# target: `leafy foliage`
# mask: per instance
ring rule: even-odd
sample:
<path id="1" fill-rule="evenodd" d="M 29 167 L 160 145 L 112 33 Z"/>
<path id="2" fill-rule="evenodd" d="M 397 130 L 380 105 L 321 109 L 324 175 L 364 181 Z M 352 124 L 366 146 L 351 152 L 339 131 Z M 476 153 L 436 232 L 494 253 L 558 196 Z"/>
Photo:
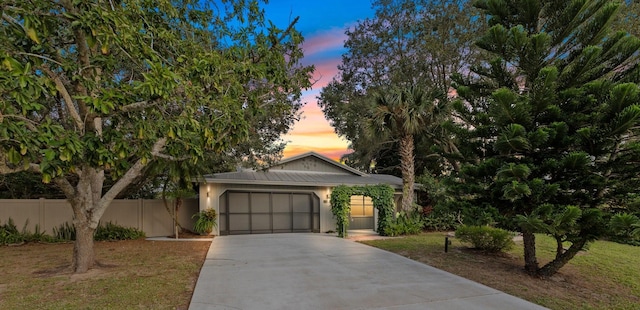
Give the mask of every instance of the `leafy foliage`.
<path id="1" fill-rule="evenodd" d="M 394 190 L 388 185 L 362 186 L 351 186 L 342 185 L 335 187 L 332 191 L 330 200 L 331 206 L 331 210 L 336 219 L 338 236 L 343 238 L 347 237 L 348 233 L 350 206 L 351 196 L 356 195 L 366 196 L 371 198 L 375 209 L 378 210 L 377 227 L 377 232 L 381 235 L 385 235 L 386 229 L 393 220 L 393 214 L 395 206 L 394 200 Z"/>
<path id="2" fill-rule="evenodd" d="M 339 135 L 350 141 L 350 148 L 355 150 L 344 158 L 347 164 L 363 170 L 402 176 L 405 186 L 403 210 L 409 212 L 412 206 L 412 185 L 416 171 L 420 174 L 427 169 L 435 174 L 456 164 L 447 158 L 459 155 L 450 135 L 444 134 L 449 108 L 446 97 L 451 88 L 450 74 L 467 72 L 470 64 L 475 62 L 477 51 L 473 44 L 476 34 L 483 26 L 483 20 L 476 15 L 477 11 L 471 5 L 471 1 L 459 0 L 440 0 L 400 1 L 378 0 L 371 3 L 376 15 L 372 18 L 363 20 L 351 29 L 346 30 L 347 39 L 344 46 L 349 50 L 343 55 L 339 75 L 322 89 L 318 102 L 326 117 Z"/>
<path id="3" fill-rule="evenodd" d="M 384 235 L 390 236 L 409 235 L 413 235 L 418 234 L 423 231 L 425 223 L 420 213 L 415 210 L 412 212 L 406 213 L 403 211 L 396 213 L 395 219 L 389 223 L 389 225 L 385 228 Z"/>
<path id="4" fill-rule="evenodd" d="M 126 227 L 108 221 L 106 224 L 101 223 L 96 230 L 94 234 L 94 240 L 101 241 L 134 240 L 144 238 L 145 236 L 144 232 L 132 227 Z M 75 227 L 66 222 L 53 229 L 53 234 L 56 241 L 72 241 L 76 239 L 76 234 Z"/>
<path id="5" fill-rule="evenodd" d="M 71 203 L 76 218 L 75 222 L 77 234 L 73 263 L 75 272 L 85 272 L 95 262 L 91 237 L 102 215 L 112 200 L 145 174 L 150 164 L 162 160 L 181 161 L 198 166 L 211 152 L 223 159 L 235 155 L 252 157 L 251 149 L 268 152 L 279 134 L 287 130 L 299 116 L 301 90 L 310 86 L 309 74 L 313 68 L 301 64 L 303 38 L 295 28 L 296 19 L 283 30 L 267 22 L 257 1 L 225 0 L 214 3 L 190 0 L 136 1 L 132 0 L 96 2 L 78 1 L 10 1 L 3 2 L 0 37 L 0 115 L 0 174 L 29 170 L 39 174 L 43 183 L 54 183 Z M 111 179 L 113 183 L 105 186 L 106 179 Z"/>
<path id="6" fill-rule="evenodd" d="M 618 242 L 640 246 L 640 218 L 635 215 L 627 213 L 620 213 L 613 215 L 609 222 L 609 227 L 613 240 Z"/>
<path id="7" fill-rule="evenodd" d="M 197 219 L 194 225 L 194 231 L 201 234 L 207 234 L 211 233 L 212 229 L 217 226 L 217 218 L 218 216 L 214 208 L 208 208 L 197 213 L 192 216 Z"/>
<path id="8" fill-rule="evenodd" d="M 32 242 L 53 242 L 52 238 L 44 233 L 44 231 L 41 231 L 39 225 L 36 225 L 34 232 L 30 232 L 27 228 L 29 220 L 26 220 L 22 230 L 18 230 L 18 229 L 13 220 L 10 218 L 2 225 L 0 225 L 0 245 L 18 244 Z"/>
<path id="9" fill-rule="evenodd" d="M 510 250 L 515 244 L 513 240 L 514 234 L 511 232 L 498 228 L 487 226 L 471 226 L 463 225 L 458 227 L 456 231 L 455 236 L 463 242 L 471 243 L 474 248 L 489 252 L 498 252 Z"/>
<path id="10" fill-rule="evenodd" d="M 525 269 L 539 276 L 550 276 L 570 260 L 585 245 L 606 233 L 606 213 L 611 210 L 624 209 L 629 197 L 640 185 L 638 161 L 631 158 L 640 158 L 640 90 L 638 83 L 640 40 L 626 33 L 611 31 L 611 21 L 615 21 L 621 2 L 604 0 L 552 1 L 528 0 L 520 3 L 497 0 L 477 1 L 477 6 L 487 15 L 490 28 L 476 43 L 489 54 L 482 64 L 473 68 L 474 77 L 454 76 L 456 90 L 460 98 L 456 104 L 456 113 L 460 120 L 456 133 L 465 143 L 461 152 L 466 155 L 465 163 L 459 172 L 449 180 L 450 189 L 473 208 L 494 208 L 499 211 L 498 225 L 523 232 L 525 248 Z M 556 259 L 541 267 L 537 263 L 534 232 L 552 235 L 557 243 Z M 562 247 L 565 242 L 571 243 L 569 250 Z"/>

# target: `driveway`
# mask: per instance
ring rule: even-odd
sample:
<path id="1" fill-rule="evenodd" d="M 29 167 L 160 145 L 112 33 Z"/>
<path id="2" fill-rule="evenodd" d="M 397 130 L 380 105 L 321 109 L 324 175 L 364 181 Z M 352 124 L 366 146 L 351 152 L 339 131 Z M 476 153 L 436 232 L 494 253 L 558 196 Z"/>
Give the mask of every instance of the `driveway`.
<path id="1" fill-rule="evenodd" d="M 198 280 L 189 309 L 424 309 L 545 309 L 539 306 L 499 291 L 398 255 L 352 241 L 322 234 L 292 234 L 244 235 L 216 237 L 212 243 Z"/>

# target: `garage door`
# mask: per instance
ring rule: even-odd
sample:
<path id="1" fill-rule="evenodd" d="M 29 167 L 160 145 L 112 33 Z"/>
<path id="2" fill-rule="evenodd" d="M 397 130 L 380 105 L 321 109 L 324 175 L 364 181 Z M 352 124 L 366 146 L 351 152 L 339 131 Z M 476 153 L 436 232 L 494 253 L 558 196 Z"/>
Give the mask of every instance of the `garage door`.
<path id="1" fill-rule="evenodd" d="M 227 191 L 220 198 L 220 231 L 221 235 L 234 234 L 253 234 L 276 233 L 305 232 L 319 232 L 319 198 L 312 193 L 285 192 Z"/>

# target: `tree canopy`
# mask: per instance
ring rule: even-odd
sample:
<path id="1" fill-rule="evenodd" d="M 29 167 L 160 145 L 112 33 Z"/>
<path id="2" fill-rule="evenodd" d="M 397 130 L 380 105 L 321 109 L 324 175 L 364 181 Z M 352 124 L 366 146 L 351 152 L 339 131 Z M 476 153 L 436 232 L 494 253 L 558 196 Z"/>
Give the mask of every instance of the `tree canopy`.
<path id="1" fill-rule="evenodd" d="M 338 134 L 350 141 L 350 147 L 355 151 L 346 157 L 346 163 L 366 170 L 375 162 L 376 171 L 388 171 L 399 165 L 405 186 L 412 182 L 416 164 L 421 172 L 428 162 L 437 171 L 446 163 L 433 159 L 440 158 L 434 148 L 451 145 L 445 136 L 439 135 L 447 108 L 446 101 L 450 88 L 449 75 L 455 72 L 463 73 L 477 56 L 473 44 L 475 34 L 483 25 L 468 1 L 456 0 L 428 1 L 393 1 L 381 0 L 373 2 L 375 17 L 361 21 L 354 27 L 346 31 L 347 39 L 344 46 L 349 50 L 342 56 L 339 75 L 323 88 L 318 99 L 325 115 Z M 414 152 L 414 144 L 421 147 L 418 152 Z M 404 201 L 403 206 L 407 208 L 412 203 Z"/>
<path id="2" fill-rule="evenodd" d="M 39 173 L 45 183 L 54 182 L 71 202 L 78 237 L 75 244 L 73 267 L 76 272 L 85 272 L 94 262 L 92 234 L 108 204 L 155 160 L 187 160 L 196 164 L 210 152 L 225 153 L 256 136 L 269 140 L 274 132 L 286 131 L 298 117 L 301 90 L 309 86 L 309 74 L 312 68 L 300 65 L 302 38 L 291 23 L 283 30 L 264 20 L 264 13 L 256 1 L 230 0 L 211 3 L 193 0 L 171 1 L 4 1 L 2 7 L 0 58 L 0 174 L 26 170 Z M 103 191 L 103 184 L 107 176 L 113 179 L 114 185 Z"/>
<path id="3" fill-rule="evenodd" d="M 551 276 L 590 242 L 604 234 L 608 215 L 624 207 L 628 196 L 640 187 L 639 171 L 640 90 L 638 84 L 640 40 L 624 32 L 612 32 L 611 23 L 619 12 L 621 2 L 604 0 L 554 1 L 527 0 L 523 1 L 486 0 L 477 2 L 477 6 L 487 15 L 490 28 L 476 43 L 488 53 L 482 65 L 473 68 L 474 77 L 467 79 L 458 75 L 456 88 L 460 98 L 456 105 L 460 138 L 465 141 L 466 164 L 451 180 L 459 201 L 451 203 L 458 207 L 475 209 L 494 215 L 498 224 L 522 232 L 525 246 L 525 269 L 536 276 Z M 536 257 L 534 232 L 552 235 L 557 240 L 557 252 L 554 260 L 540 267 Z"/>

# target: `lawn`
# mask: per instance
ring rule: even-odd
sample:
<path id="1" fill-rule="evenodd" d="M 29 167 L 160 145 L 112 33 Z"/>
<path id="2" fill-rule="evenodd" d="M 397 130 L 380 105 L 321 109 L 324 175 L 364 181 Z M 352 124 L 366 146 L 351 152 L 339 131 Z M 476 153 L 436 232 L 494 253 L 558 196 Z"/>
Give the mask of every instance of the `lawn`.
<path id="1" fill-rule="evenodd" d="M 629 246 L 605 241 L 598 241 L 590 245 L 588 250 L 580 253 L 555 276 L 550 279 L 533 278 L 523 273 L 522 244 L 518 242 L 516 247 L 507 253 L 490 255 L 469 249 L 454 238 L 448 253 L 444 253 L 444 233 L 427 233 L 417 236 L 381 240 L 363 241 L 363 243 L 387 250 L 486 285 L 552 309 L 640 309 L 640 247 Z M 555 241 L 545 236 L 537 236 L 537 250 L 539 263 L 548 262 L 555 254 Z"/>
<path id="2" fill-rule="evenodd" d="M 131 240 L 133 241 L 96 242 L 96 255 L 100 265 L 87 273 L 76 275 L 70 273 L 68 267 L 70 263 L 73 244 L 29 244 L 18 246 L 0 246 L 0 309 L 124 309 L 139 308 L 162 309 L 187 309 L 202 265 L 211 242 L 204 241 L 182 242 Z"/>

